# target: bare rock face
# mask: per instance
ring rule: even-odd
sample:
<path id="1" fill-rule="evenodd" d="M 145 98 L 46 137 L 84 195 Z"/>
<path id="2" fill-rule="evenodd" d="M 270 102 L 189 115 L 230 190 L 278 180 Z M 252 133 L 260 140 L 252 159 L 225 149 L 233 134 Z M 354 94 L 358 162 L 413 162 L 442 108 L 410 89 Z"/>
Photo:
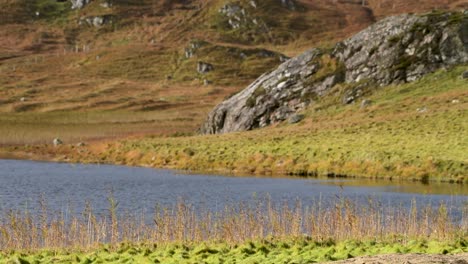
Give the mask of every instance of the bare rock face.
<path id="1" fill-rule="evenodd" d="M 468 63 L 468 11 L 461 12 L 420 15 L 401 15 L 385 19 L 345 41 L 339 43 L 330 51 L 313 49 L 287 61 L 274 71 L 263 75 L 241 92 L 218 105 L 209 115 L 200 132 L 207 134 L 216 134 L 255 129 L 285 120 L 329 93 L 336 84 L 345 83 L 351 87 L 343 94 L 343 103 L 352 103 L 360 97 L 365 89 L 397 83 L 414 81 L 429 73 L 441 68 L 461 64 Z"/>

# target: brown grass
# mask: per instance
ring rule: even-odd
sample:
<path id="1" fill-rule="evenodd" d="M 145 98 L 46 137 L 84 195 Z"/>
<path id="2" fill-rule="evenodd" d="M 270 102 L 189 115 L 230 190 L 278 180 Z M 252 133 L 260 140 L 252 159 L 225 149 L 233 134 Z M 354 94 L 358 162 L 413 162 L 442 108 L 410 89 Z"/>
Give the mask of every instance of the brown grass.
<path id="1" fill-rule="evenodd" d="M 49 212 L 45 201 L 40 200 L 41 212 L 38 216 L 28 212 L 10 211 L 4 213 L 0 222 L 0 251 L 22 250 L 33 251 L 43 249 L 56 249 L 93 250 L 104 244 L 117 247 L 121 242 L 166 244 L 171 243 L 181 243 L 220 242 L 232 244 L 269 239 L 282 240 L 307 238 L 317 242 L 324 241 L 367 240 L 405 243 L 410 240 L 419 239 L 435 239 L 441 241 L 452 241 L 465 238 L 468 233 L 467 208 L 457 208 L 462 215 L 460 220 L 451 218 L 452 209 L 443 203 L 437 208 L 412 203 L 410 207 L 389 208 L 370 198 L 367 204 L 362 205 L 340 197 L 332 207 L 325 207 L 323 200 L 311 205 L 303 205 L 299 200 L 294 204 L 276 204 L 267 199 L 258 201 L 255 205 L 240 204 L 227 207 L 219 212 L 194 207 L 182 200 L 172 207 L 164 208 L 157 206 L 151 219 L 142 213 L 117 212 L 117 202 L 110 195 L 108 213 L 103 215 L 94 213 L 90 203 L 80 215 L 73 212 Z"/>

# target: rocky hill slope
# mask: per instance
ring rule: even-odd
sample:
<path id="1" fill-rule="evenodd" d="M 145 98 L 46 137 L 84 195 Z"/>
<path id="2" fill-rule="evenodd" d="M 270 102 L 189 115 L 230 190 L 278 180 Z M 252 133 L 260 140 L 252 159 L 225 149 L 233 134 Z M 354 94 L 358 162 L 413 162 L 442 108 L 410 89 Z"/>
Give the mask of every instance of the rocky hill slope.
<path id="1" fill-rule="evenodd" d="M 416 5 L 400 0 L 373 0 L 363 3 L 358 0 L 304 0 L 220 1 L 186 0 L 170 1 L 148 0 L 71 0 L 67 1 L 47 0 L 30 1 L 26 0 L 3 0 L 0 12 L 0 71 L 3 77 L 0 81 L 0 112 L 11 112 L 102 109 L 109 110 L 123 109 L 136 110 L 160 107 L 161 103 L 140 99 L 151 97 L 172 98 L 173 94 L 162 90 L 161 86 L 183 86 L 185 91 L 211 84 L 217 87 L 204 101 L 219 101 L 236 90 L 254 80 L 263 73 L 277 67 L 284 57 L 296 55 L 311 47 L 326 46 L 344 38 L 368 26 L 383 17 L 404 12 L 429 10 L 433 8 L 460 8 L 455 0 L 442 3 L 432 0 L 425 0 Z M 201 72 L 197 71 L 198 61 L 211 65 L 210 70 Z M 178 102 L 168 101 L 169 106 L 177 108 Z M 66 94 L 74 94 L 76 98 L 72 101 Z M 190 104 L 195 102 L 184 100 L 181 104 Z M 115 84 L 121 82 L 130 82 L 122 85 Z"/>
<path id="2" fill-rule="evenodd" d="M 217 106 L 210 114 L 207 121 L 202 128 L 203 133 L 212 134 L 248 130 L 265 126 L 291 118 L 289 122 L 298 122 L 301 118 L 297 113 L 331 93 L 340 94 L 342 103 L 347 104 L 354 103 L 371 91 L 389 84 L 414 81 L 425 75 L 438 69 L 468 63 L 468 11 L 448 13 L 432 13 L 425 15 L 403 15 L 387 18 L 350 38 L 337 44 L 331 49 L 313 49 L 282 64 L 278 69 L 263 75 L 244 90 Z M 363 101 L 363 107 L 371 102 Z"/>
<path id="3" fill-rule="evenodd" d="M 394 0 L 292 0 L 288 1 L 274 0 L 251 1 L 247 0 L 85 0 L 0 0 L 0 120 L 0 145 L 49 143 L 57 136 L 68 142 L 79 142 L 94 139 L 100 140 L 131 135 L 165 135 L 194 133 L 204 121 L 207 115 L 217 104 L 241 90 L 264 73 L 274 70 L 289 57 L 294 57 L 311 48 L 330 49 L 334 44 L 391 15 L 412 12 L 426 12 L 433 9 L 450 10 L 466 8 L 466 0 L 422 0 L 418 1 Z"/>

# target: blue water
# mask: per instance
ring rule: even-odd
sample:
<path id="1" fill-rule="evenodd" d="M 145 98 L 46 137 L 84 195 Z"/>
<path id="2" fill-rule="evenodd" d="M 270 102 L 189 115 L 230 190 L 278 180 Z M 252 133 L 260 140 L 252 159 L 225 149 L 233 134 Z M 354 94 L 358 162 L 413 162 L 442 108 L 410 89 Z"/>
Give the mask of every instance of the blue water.
<path id="1" fill-rule="evenodd" d="M 384 205 L 395 207 L 402 206 L 407 207 L 413 202 L 422 205 L 438 206 L 442 202 L 447 203 L 454 214 L 458 214 L 463 205 L 468 202 L 468 187 L 463 185 L 423 185 L 416 183 L 403 185 L 398 183 L 384 182 L 381 186 L 369 187 L 365 181 L 361 187 L 357 181 L 305 179 L 238 177 L 228 177 L 196 174 L 190 175 L 175 171 L 133 167 L 102 165 L 78 165 L 55 163 L 7 160 L 0 160 L 0 213 L 10 209 L 35 212 L 40 212 L 40 199 L 46 201 L 49 211 L 62 212 L 82 212 L 87 201 L 91 204 L 96 213 L 105 213 L 109 207 L 108 199 L 110 192 L 119 203 L 118 210 L 122 212 L 152 212 L 156 205 L 171 207 L 180 199 L 193 206 L 213 210 L 221 210 L 227 205 L 234 205 L 240 202 L 255 203 L 268 196 L 273 203 L 295 202 L 298 198 L 304 206 L 316 204 L 321 201 L 322 206 L 334 204 L 337 200 L 346 198 L 359 203 L 367 203 L 369 199 L 377 200 Z"/>

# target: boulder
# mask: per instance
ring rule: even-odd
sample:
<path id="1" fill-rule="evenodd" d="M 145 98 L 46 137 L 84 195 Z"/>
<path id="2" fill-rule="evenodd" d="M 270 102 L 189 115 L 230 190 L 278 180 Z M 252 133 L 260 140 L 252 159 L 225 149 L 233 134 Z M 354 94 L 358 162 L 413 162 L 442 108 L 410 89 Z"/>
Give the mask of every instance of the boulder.
<path id="1" fill-rule="evenodd" d="M 450 12 L 446 13 L 432 13 L 424 15 L 402 15 L 386 18 L 352 37 L 335 45 L 332 51 L 317 49 L 312 49 L 296 57 L 286 61 L 275 70 L 261 76 L 244 90 L 215 107 L 201 128 L 201 132 L 207 134 L 216 134 L 255 129 L 286 120 L 291 116 L 328 94 L 338 84 L 342 83 L 346 88 L 341 95 L 344 104 L 351 104 L 374 88 L 391 84 L 414 81 L 425 75 L 439 69 L 468 63 L 468 14 L 461 12 Z"/>

